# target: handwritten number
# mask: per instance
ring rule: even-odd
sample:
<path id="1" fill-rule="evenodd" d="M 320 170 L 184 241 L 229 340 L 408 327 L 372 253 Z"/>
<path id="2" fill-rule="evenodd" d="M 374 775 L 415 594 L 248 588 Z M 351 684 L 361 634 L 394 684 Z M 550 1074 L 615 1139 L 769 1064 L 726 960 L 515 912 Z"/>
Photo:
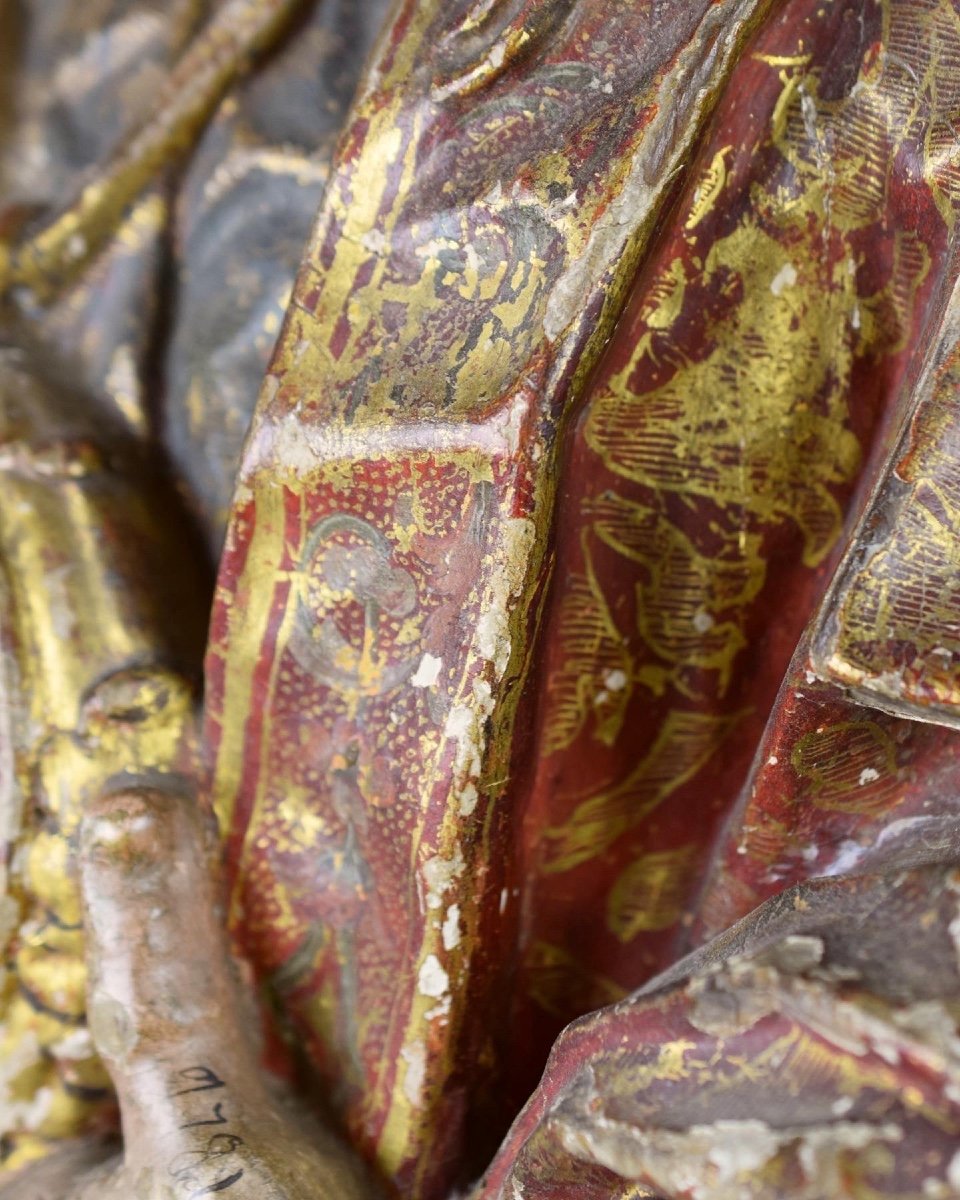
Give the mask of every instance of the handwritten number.
<path id="1" fill-rule="evenodd" d="M 234 1134 L 219 1134 L 211 1136 L 203 1150 L 185 1151 L 175 1157 L 168 1167 L 170 1175 L 185 1186 L 195 1182 L 197 1173 L 203 1165 L 211 1160 L 229 1155 L 245 1145 L 244 1139 Z M 203 1193 L 199 1190 L 198 1195 Z"/>
<path id="2" fill-rule="evenodd" d="M 231 1153 L 240 1147 L 245 1145 L 244 1139 L 236 1135 L 230 1134 L 218 1134 L 211 1137 L 207 1145 L 207 1157 L 214 1157 Z"/>
<path id="3" fill-rule="evenodd" d="M 194 1200 L 194 1198 L 213 1194 L 225 1191 L 239 1181 L 244 1176 L 244 1170 L 240 1169 L 232 1175 L 219 1181 L 211 1186 L 190 1193 L 189 1200 Z"/>
<path id="4" fill-rule="evenodd" d="M 240 1168 L 211 1184 L 201 1181 L 200 1175 L 210 1177 L 212 1161 L 231 1155 L 245 1145 L 244 1139 L 232 1133 L 216 1133 L 209 1138 L 204 1149 L 185 1151 L 177 1156 L 169 1165 L 169 1173 L 184 1188 L 192 1188 L 187 1195 L 187 1200 L 193 1200 L 227 1191 L 244 1177 L 245 1171 Z M 179 1089 L 170 1093 L 173 1097 L 222 1088 L 227 1085 L 212 1069 L 201 1065 L 178 1071 L 173 1085 Z M 224 1112 L 225 1100 L 212 1105 L 213 1118 L 192 1121 L 179 1127 L 185 1129 L 198 1127 L 228 1125 Z M 229 1166 L 221 1165 L 220 1170 L 229 1170 Z M 181 1083 L 190 1086 L 177 1086 Z"/>
<path id="5" fill-rule="evenodd" d="M 187 1129 L 196 1127 L 221 1125 L 229 1123 L 222 1112 L 224 1102 L 219 1102 L 213 1106 L 214 1119 L 202 1120 L 193 1121 L 180 1126 L 181 1129 Z"/>
<path id="6" fill-rule="evenodd" d="M 170 1096 L 175 1097 L 191 1093 L 222 1088 L 225 1084 L 210 1068 L 199 1066 L 186 1069 L 178 1072 L 178 1078 L 195 1084 L 195 1086 L 183 1088 L 177 1091 L 172 1092 Z"/>

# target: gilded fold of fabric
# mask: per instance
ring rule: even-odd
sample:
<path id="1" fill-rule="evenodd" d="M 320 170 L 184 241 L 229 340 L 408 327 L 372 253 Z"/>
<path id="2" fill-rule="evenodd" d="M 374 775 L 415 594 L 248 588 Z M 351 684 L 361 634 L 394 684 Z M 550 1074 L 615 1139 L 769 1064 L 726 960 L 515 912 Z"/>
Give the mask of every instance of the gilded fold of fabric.
<path id="1" fill-rule="evenodd" d="M 394 1197 L 489 1200 L 946 1200 L 960 1195 L 960 257 L 960 0 L 230 0 L 217 4 L 112 0 L 94 12 L 26 2 L 8 47 L 11 104 L 0 106 L 0 483 L 0 798 L 7 858 L 0 912 L 8 968 L 0 992 L 0 1128 L 8 1168 L 111 1123 L 111 1100 L 85 1028 L 83 950 L 71 864 L 83 805 L 119 771 L 193 777 L 219 819 L 229 886 L 228 925 L 264 1013 L 266 1065 L 323 1105 Z M 214 557 L 219 561 L 205 653 L 200 646 Z"/>
<path id="2" fill-rule="evenodd" d="M 523 693 L 551 572 L 554 503 L 562 435 L 673 189 L 764 6 L 755 0 L 666 6 L 534 1 L 522 4 L 406 3 L 385 32 L 346 131 L 247 443 L 222 562 L 207 663 L 207 732 L 215 760 L 214 795 L 236 880 L 231 911 L 244 948 L 275 987 L 361 1145 L 400 1188 L 427 1196 L 455 1179 L 471 1111 L 495 1083 L 515 934 L 525 900 L 510 871 L 525 800 L 513 781 L 516 739 L 529 743 L 530 710 Z"/>

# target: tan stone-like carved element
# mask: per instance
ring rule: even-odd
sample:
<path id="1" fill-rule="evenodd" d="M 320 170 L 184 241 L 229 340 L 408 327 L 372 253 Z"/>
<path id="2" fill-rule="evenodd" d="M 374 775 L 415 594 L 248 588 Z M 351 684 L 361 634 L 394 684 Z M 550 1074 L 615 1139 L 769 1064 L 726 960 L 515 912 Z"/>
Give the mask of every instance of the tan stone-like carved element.
<path id="1" fill-rule="evenodd" d="M 956 216 L 960 195 L 960 4 L 950 0 L 221 0 L 19 1 L 0 12 L 0 927 L 0 1196 L 5 1200 L 393 1197 L 429 1200 L 945 1198 L 960 1195 L 957 638 Z"/>

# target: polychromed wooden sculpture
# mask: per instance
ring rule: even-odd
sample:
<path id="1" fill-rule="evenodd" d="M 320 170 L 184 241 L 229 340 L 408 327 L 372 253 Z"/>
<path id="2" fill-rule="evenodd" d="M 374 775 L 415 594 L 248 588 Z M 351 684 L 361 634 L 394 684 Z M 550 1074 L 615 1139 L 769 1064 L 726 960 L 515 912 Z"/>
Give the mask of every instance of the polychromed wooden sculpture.
<path id="1" fill-rule="evenodd" d="M 955 224 L 960 202 L 960 2 L 951 0 L 229 0 L 109 1 L 23 0 L 2 10 L 0 146 L 0 802 L 5 843 L 0 931 L 7 948 L 0 1000 L 2 1199 L 397 1196 L 429 1200 L 598 1200 L 960 1196 L 960 740 L 960 307 Z"/>

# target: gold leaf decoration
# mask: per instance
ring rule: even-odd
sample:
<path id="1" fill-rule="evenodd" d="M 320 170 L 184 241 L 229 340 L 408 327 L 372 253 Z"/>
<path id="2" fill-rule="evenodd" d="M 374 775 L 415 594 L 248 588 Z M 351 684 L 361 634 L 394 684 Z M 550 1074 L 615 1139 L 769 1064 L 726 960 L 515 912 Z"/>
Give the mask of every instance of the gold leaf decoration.
<path id="1" fill-rule="evenodd" d="M 656 741 L 631 774 L 621 782 L 580 803 L 566 823 L 547 830 L 544 871 L 553 874 L 570 870 L 606 851 L 621 835 L 634 827 L 664 800 L 703 768 L 744 714 L 740 713 L 723 716 L 673 710 L 665 718 Z"/>
<path id="2" fill-rule="evenodd" d="M 689 891 L 690 870 L 698 855 L 699 846 L 692 844 L 675 849 L 646 854 L 629 865 L 616 880 L 610 892 L 607 908 L 607 926 L 620 941 L 627 943 L 641 932 L 667 929 L 678 920 Z"/>
<path id="3" fill-rule="evenodd" d="M 841 533 L 841 509 L 831 489 L 852 479 L 860 463 L 860 446 L 846 423 L 846 405 L 856 331 L 857 299 L 849 260 L 826 268 L 812 250 L 801 248 L 789 253 L 758 224 L 749 220 L 713 245 L 706 259 L 701 287 L 714 292 L 737 290 L 742 297 L 726 319 L 725 334 L 704 357 L 686 363 L 652 392 L 635 391 L 636 356 L 595 399 L 585 426 L 586 441 L 612 472 L 640 485 L 686 497 L 710 500 L 725 510 L 731 529 L 747 536 L 759 526 L 794 520 L 804 537 L 804 560 L 810 567 L 820 562 Z"/>
<path id="4" fill-rule="evenodd" d="M 718 690 L 721 696 L 729 684 L 734 657 L 747 643 L 736 617 L 758 594 L 765 579 L 765 564 L 760 555 L 761 538 L 756 534 L 730 535 L 716 554 L 701 554 L 692 541 L 662 513 L 650 507 L 608 493 L 591 508 L 595 532 L 604 543 L 642 567 L 637 573 L 637 619 L 639 632 L 648 649 L 677 668 L 716 669 L 720 675 Z M 674 685 L 687 692 L 679 669 L 672 679 Z M 720 619 L 720 615 L 731 610 L 734 619 Z"/>
<path id="5" fill-rule="evenodd" d="M 529 988 L 531 996 L 540 1007 L 546 1011 L 565 1018 L 573 1011 L 588 1012 L 624 998 L 626 990 L 611 980 L 591 972 L 575 957 L 561 947 L 539 940 L 529 950 L 525 965 L 530 978 Z"/>
<path id="6" fill-rule="evenodd" d="M 842 722 L 811 732 L 799 740 L 791 755 L 791 763 L 795 771 L 807 784 L 806 798 L 819 809 L 862 814 L 884 812 L 901 784 L 896 755 L 896 745 L 886 730 L 873 720 Z"/>
<path id="7" fill-rule="evenodd" d="M 559 619 L 559 636 L 563 651 L 562 665 L 548 680 L 549 715 L 545 738 L 545 754 L 553 754 L 569 746 L 579 734 L 592 712 L 596 714 L 595 738 L 604 744 L 612 745 L 620 732 L 633 684 L 633 664 L 625 639 L 617 627 L 595 572 L 588 548 L 584 539 L 585 575 L 572 577 L 565 589 Z"/>

